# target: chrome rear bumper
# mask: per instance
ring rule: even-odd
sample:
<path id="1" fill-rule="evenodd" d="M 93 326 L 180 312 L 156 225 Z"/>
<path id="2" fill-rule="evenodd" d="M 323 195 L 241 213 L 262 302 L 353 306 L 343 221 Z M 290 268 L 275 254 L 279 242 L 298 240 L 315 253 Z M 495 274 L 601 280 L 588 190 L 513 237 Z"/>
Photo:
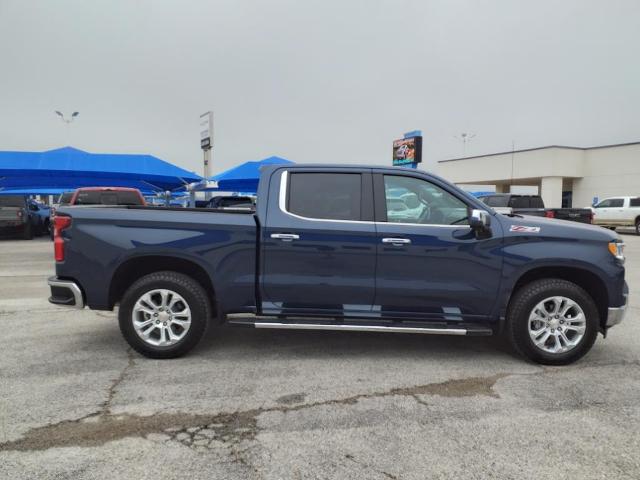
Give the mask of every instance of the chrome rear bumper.
<path id="1" fill-rule="evenodd" d="M 85 306 L 82 292 L 79 286 L 75 282 L 67 280 L 61 280 L 54 276 L 48 279 L 48 284 L 51 291 L 51 295 L 49 298 L 49 302 L 56 305 L 64 306 L 81 309 Z"/>
<path id="2" fill-rule="evenodd" d="M 612 307 L 608 308 L 608 313 L 607 318 L 606 327 L 609 328 L 618 324 L 622 321 L 626 313 L 627 308 L 628 304 L 628 294 L 624 294 L 625 302 L 623 306 L 617 307 Z"/>

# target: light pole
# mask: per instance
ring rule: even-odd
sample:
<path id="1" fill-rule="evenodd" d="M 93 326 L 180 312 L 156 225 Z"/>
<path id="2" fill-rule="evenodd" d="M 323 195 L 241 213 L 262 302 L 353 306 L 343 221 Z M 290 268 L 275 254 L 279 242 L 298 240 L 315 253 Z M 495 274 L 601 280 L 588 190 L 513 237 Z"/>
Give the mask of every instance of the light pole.
<path id="1" fill-rule="evenodd" d="M 466 151 L 467 143 L 476 136 L 475 134 L 464 132 L 463 132 L 458 136 L 454 136 L 454 139 L 455 138 L 462 141 L 463 147 L 463 156 L 466 156 Z"/>
<path id="2" fill-rule="evenodd" d="M 67 124 L 68 124 L 72 123 L 79 114 L 79 112 L 75 111 L 71 114 L 70 118 L 66 118 L 63 113 L 58 110 L 54 110 L 55 114 L 60 117 L 61 120 Z"/>

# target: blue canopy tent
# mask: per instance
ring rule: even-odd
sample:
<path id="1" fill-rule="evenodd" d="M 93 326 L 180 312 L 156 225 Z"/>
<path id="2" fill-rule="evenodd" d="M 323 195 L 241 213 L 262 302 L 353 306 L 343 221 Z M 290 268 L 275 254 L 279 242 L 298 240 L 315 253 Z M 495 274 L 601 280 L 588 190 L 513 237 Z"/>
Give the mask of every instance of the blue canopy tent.
<path id="1" fill-rule="evenodd" d="M 295 162 L 277 156 L 273 156 L 257 161 L 249 161 L 218 174 L 209 179 L 217 183 L 217 188 L 206 190 L 215 190 L 229 192 L 257 193 L 261 167 L 266 165 L 291 164 Z"/>
<path id="2" fill-rule="evenodd" d="M 151 155 L 125 154 L 95 154 L 69 147 L 42 152 L 22 152 L 4 151 L 0 152 L 0 194 L 30 195 L 35 194 L 56 194 L 86 186 L 112 186 L 137 188 L 145 194 L 182 189 L 190 183 L 201 181 L 200 176 L 171 164 Z"/>

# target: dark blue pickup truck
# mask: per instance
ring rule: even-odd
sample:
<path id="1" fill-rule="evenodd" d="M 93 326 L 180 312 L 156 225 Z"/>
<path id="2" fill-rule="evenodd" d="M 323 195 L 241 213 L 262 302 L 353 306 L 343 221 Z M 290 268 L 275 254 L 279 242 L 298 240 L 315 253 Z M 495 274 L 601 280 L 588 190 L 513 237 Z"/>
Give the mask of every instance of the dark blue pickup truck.
<path id="1" fill-rule="evenodd" d="M 119 304 L 119 324 L 124 337 L 135 350 L 149 357 L 168 358 L 183 355 L 196 345 L 210 322 L 258 328 L 392 332 L 418 334 L 489 335 L 505 333 L 517 352 L 534 361 L 547 364 L 569 364 L 588 352 L 598 335 L 622 320 L 627 306 L 623 244 L 615 233 L 603 228 L 544 218 L 502 215 L 441 178 L 417 170 L 354 166 L 299 165 L 267 167 L 261 174 L 256 211 L 143 207 L 59 208 L 55 222 L 56 276 L 49 280 L 52 304 L 109 311 Z"/>

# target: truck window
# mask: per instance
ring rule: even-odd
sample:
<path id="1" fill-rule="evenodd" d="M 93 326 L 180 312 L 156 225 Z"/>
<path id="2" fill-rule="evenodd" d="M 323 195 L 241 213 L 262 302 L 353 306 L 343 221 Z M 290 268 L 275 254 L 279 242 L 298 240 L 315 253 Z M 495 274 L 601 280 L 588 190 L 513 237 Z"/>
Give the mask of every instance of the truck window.
<path id="1" fill-rule="evenodd" d="M 531 197 L 530 198 L 530 208 L 538 208 L 540 209 L 545 208 L 544 205 L 542 198 L 539 196 L 533 196 Z"/>
<path id="2" fill-rule="evenodd" d="M 64 206 L 69 205 L 70 202 L 73 197 L 74 192 L 64 192 L 60 197 L 58 202 L 60 206 Z"/>
<path id="3" fill-rule="evenodd" d="M 631 198 L 630 201 L 630 207 L 640 207 L 640 197 L 636 197 L 638 198 Z"/>
<path id="4" fill-rule="evenodd" d="M 467 206 L 464 202 L 448 192 L 433 184 L 424 180 L 413 177 L 392 175 L 384 175 L 385 195 L 387 210 L 387 222 L 438 225 L 468 224 L 468 217 Z"/>
<path id="5" fill-rule="evenodd" d="M 114 191 L 92 190 L 79 192 L 75 202 L 76 205 L 142 205 L 142 202 L 139 196 L 136 192 L 128 191 Z"/>
<path id="6" fill-rule="evenodd" d="M 4 196 L 0 195 L 0 206 L 9 207 L 25 207 L 25 198 L 21 196 Z"/>
<path id="7" fill-rule="evenodd" d="M 482 200 L 489 206 L 494 207 L 507 207 L 508 205 L 508 197 L 504 196 L 488 196 L 490 197 L 486 197 Z"/>
<path id="8" fill-rule="evenodd" d="M 510 205 L 508 205 L 514 209 L 523 209 L 530 208 L 530 204 L 529 197 L 523 196 L 515 196 L 511 197 Z"/>
<path id="9" fill-rule="evenodd" d="M 357 173 L 317 173 L 292 173 L 290 177 L 287 207 L 288 212 L 308 218 L 342 220 L 352 220 L 356 221 L 361 219 L 361 175 Z"/>
<path id="10" fill-rule="evenodd" d="M 612 199 L 611 198 L 609 207 L 615 208 L 619 208 L 623 207 L 624 203 L 624 199 Z"/>

